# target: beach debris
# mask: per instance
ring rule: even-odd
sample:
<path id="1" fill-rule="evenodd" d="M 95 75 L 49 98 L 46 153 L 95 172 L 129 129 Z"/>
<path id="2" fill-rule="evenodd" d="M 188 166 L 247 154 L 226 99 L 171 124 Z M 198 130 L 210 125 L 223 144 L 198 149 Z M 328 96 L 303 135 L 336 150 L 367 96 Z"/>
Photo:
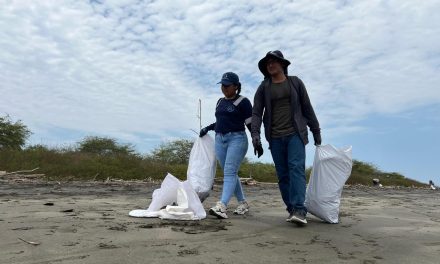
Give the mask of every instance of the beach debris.
<path id="1" fill-rule="evenodd" d="M 249 178 L 239 178 L 240 180 L 240 182 L 244 183 L 246 185 L 257 185 L 258 182 L 254 179 L 251 177 Z"/>
<path id="2" fill-rule="evenodd" d="M 44 203 L 43 205 L 48 206 L 52 206 L 55 204 L 52 202 L 46 202 L 48 203 Z"/>
<path id="3" fill-rule="evenodd" d="M 98 173 L 96 173 L 93 179 L 92 180 L 92 181 L 96 181 L 96 178 L 100 175 L 99 171 Z"/>
<path id="4" fill-rule="evenodd" d="M 17 238 L 20 240 L 26 243 L 36 246 L 42 244 L 39 242 L 28 241 L 21 238 Z"/>
<path id="5" fill-rule="evenodd" d="M 112 244 L 110 244 L 113 241 L 109 241 L 111 242 L 108 244 L 106 243 L 99 243 L 98 247 L 101 249 L 113 249 L 118 248 L 120 247 Z"/>
<path id="6" fill-rule="evenodd" d="M 379 187 L 383 187 L 383 185 L 381 184 L 379 179 L 376 178 L 372 179 L 373 185 L 374 186 Z"/>
<path id="7" fill-rule="evenodd" d="M 33 229 L 33 227 L 27 226 L 23 227 L 12 228 L 11 230 L 29 230 Z"/>
<path id="8" fill-rule="evenodd" d="M 39 167 L 29 170 L 23 170 L 11 172 L 2 174 L 2 176 L 6 176 L 8 175 L 19 174 L 26 173 L 35 171 L 39 169 Z"/>
<path id="9" fill-rule="evenodd" d="M 12 180 L 18 182 L 32 180 L 43 177 L 46 175 L 44 174 L 24 174 L 27 173 L 33 172 L 39 169 L 39 167 L 29 170 L 22 170 L 10 172 L 4 171 L 0 171 L 0 178 L 5 178 L 8 180 Z"/>
<path id="10" fill-rule="evenodd" d="M 429 186 L 431 190 L 436 190 L 436 188 L 432 180 L 429 181 Z"/>

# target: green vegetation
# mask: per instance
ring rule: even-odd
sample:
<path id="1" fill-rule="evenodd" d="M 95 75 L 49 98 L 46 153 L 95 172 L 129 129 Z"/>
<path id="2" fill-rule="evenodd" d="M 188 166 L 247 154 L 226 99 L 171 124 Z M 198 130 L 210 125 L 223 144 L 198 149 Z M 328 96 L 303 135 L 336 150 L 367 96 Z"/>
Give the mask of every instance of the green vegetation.
<path id="1" fill-rule="evenodd" d="M 353 184 L 372 185 L 372 179 L 374 178 L 379 179 L 381 184 L 385 186 L 404 186 L 408 187 L 413 186 L 418 186 L 418 187 L 427 185 L 414 180 L 406 178 L 402 175 L 398 173 L 394 172 L 384 172 L 380 171 L 377 167 L 372 164 L 354 160 L 353 163 L 352 172 L 350 177 L 347 181 L 347 184 Z"/>
<path id="2" fill-rule="evenodd" d="M 30 136 L 31 133 L 23 123 L 19 120 L 15 122 L 12 121 L 9 116 L 0 117 L 0 150 L 9 149 L 21 149 L 25 144 L 26 139 Z"/>
<path id="3" fill-rule="evenodd" d="M 93 150 L 87 151 L 79 147 L 72 147 L 65 149 L 55 149 L 40 145 L 35 145 L 22 149 L 0 149 L 0 170 L 9 171 L 14 171 L 39 167 L 38 173 L 44 173 L 49 180 L 104 180 L 108 178 L 129 180 L 136 179 L 140 180 L 151 179 L 159 180 L 164 178 L 168 172 L 181 179 L 186 179 L 187 159 L 173 152 L 171 152 L 182 158 L 182 162 L 176 162 L 176 157 L 163 160 L 165 152 L 183 144 L 188 144 L 188 140 L 178 140 L 163 144 L 149 155 L 142 156 L 132 151 L 121 152 L 117 151 L 113 152 L 107 151 L 102 152 Z M 390 185 L 407 186 L 421 186 L 425 185 L 407 178 L 400 174 L 383 172 L 377 169 L 374 165 L 355 160 L 354 159 L 352 173 L 346 184 L 355 184 L 372 185 L 372 179 L 377 177 L 384 186 Z M 273 164 L 257 162 L 244 161 L 239 171 L 240 177 L 246 178 L 251 177 L 260 182 L 277 182 L 276 172 Z M 218 165 L 216 177 L 222 177 L 222 171 Z M 308 178 L 311 172 L 309 167 L 306 172 Z M 87 137 L 79 146 L 86 141 L 91 140 Z M 121 146 L 114 141 L 115 146 Z"/>
<path id="4" fill-rule="evenodd" d="M 186 174 L 189 155 L 193 142 L 185 139 L 176 140 L 164 143 L 147 155 L 136 153 L 133 146 L 129 144 L 120 144 L 114 139 L 102 137 L 87 137 L 73 146 L 66 148 L 52 148 L 42 145 L 34 145 L 23 148 L 25 142 L 31 131 L 19 121 L 13 123 L 8 116 L 0 118 L 0 171 L 14 171 L 31 169 L 39 167 L 38 173 L 45 174 L 48 180 L 104 180 L 108 178 L 130 180 L 159 180 L 164 178 L 168 172 L 181 179 L 186 179 Z M 402 174 L 382 172 L 372 164 L 354 160 L 352 173 L 346 184 L 355 184 L 372 185 L 372 179 L 377 177 L 384 186 L 390 185 L 405 186 L 421 186 L 425 184 L 406 178 Z M 250 162 L 246 157 L 239 171 L 239 176 L 245 178 L 251 177 L 259 182 L 277 182 L 276 172 L 273 163 Z M 222 170 L 217 166 L 217 179 L 222 177 Z M 307 178 L 311 172 L 311 167 L 306 170 Z"/>

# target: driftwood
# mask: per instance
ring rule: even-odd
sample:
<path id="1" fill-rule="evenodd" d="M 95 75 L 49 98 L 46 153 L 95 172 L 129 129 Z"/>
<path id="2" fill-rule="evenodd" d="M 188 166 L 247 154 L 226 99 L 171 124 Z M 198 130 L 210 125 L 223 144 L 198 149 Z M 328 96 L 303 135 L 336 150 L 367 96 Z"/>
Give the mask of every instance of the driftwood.
<path id="1" fill-rule="evenodd" d="M 36 174 L 23 174 L 26 173 L 33 172 L 39 169 L 39 167 L 38 167 L 31 170 L 23 170 L 11 172 L 1 171 L 0 174 L 0 179 L 2 179 L 2 180 L 6 178 L 8 180 L 19 181 L 35 180 L 33 179 L 45 177 L 45 174 L 40 174 L 42 173 Z"/>
<path id="2" fill-rule="evenodd" d="M 259 182 L 252 178 L 253 177 L 246 178 L 242 178 L 240 177 L 239 179 L 241 183 L 242 183 L 246 185 L 273 185 L 278 183 Z M 215 182 L 219 183 L 223 182 L 223 178 L 215 178 L 214 181 Z"/>
<path id="3" fill-rule="evenodd" d="M 39 169 L 39 167 L 35 168 L 31 170 L 24 170 L 11 172 L 2 174 L 0 174 L 1 176 L 5 176 L 17 174 L 27 173 L 35 171 Z"/>

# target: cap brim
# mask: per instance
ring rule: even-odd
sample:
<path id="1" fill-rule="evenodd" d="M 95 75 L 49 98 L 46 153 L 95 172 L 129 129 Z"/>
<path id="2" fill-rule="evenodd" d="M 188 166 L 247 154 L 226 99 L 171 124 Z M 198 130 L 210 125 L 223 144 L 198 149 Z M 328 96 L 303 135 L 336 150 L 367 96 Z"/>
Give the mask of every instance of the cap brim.
<path id="1" fill-rule="evenodd" d="M 222 84 L 228 86 L 234 83 L 228 80 L 221 80 L 221 81 L 216 84 Z"/>

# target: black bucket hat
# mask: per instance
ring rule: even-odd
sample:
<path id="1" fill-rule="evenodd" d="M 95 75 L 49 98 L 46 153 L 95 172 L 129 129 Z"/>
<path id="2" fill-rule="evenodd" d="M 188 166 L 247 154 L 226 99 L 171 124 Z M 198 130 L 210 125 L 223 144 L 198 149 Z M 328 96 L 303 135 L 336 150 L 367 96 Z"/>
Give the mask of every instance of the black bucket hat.
<path id="1" fill-rule="evenodd" d="M 284 72 L 287 76 L 287 67 L 291 64 L 289 60 L 285 59 L 281 51 L 277 50 L 273 51 L 269 51 L 264 58 L 263 58 L 259 61 L 258 66 L 260 70 L 265 77 L 266 78 L 270 76 L 270 74 L 268 73 L 266 65 L 269 58 L 274 58 L 281 62 L 282 66 L 283 65 Z"/>

